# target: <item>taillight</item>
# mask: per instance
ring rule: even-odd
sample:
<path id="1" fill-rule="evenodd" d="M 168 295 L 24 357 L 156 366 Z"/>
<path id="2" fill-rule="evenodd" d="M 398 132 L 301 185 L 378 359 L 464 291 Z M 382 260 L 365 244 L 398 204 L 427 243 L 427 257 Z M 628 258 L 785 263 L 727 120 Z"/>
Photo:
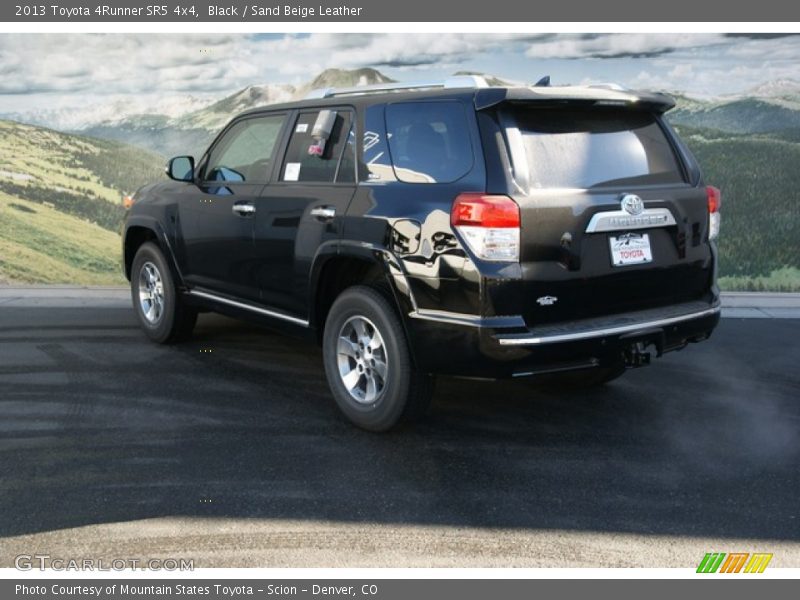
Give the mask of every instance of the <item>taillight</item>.
<path id="1" fill-rule="evenodd" d="M 720 213 L 721 203 L 721 193 L 718 188 L 711 186 L 706 187 L 709 218 L 709 239 L 713 240 L 717 238 L 719 234 L 721 217 Z"/>
<path id="2" fill-rule="evenodd" d="M 461 234 L 473 253 L 484 260 L 497 261 L 518 261 L 520 241 L 520 215 L 519 206 L 508 196 L 477 193 L 462 193 L 455 199 L 451 212 L 451 224 Z"/>

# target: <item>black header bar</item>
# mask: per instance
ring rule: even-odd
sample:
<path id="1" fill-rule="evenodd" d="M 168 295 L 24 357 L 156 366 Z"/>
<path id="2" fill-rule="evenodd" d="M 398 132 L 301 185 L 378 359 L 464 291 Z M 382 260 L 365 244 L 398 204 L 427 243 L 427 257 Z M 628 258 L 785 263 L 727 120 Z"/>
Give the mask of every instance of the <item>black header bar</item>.
<path id="1" fill-rule="evenodd" d="M 14 0 L 0 4 L 0 22 L 149 22 L 153 23 L 232 22 L 404 22 L 738 22 L 775 22 L 788 23 L 800 21 L 800 3 L 783 0 L 761 0 L 756 3 L 739 0 L 670 0 L 666 2 L 644 2 L 640 0 L 538 0 L 530 1 L 510 0 L 456 0 L 433 2 L 429 0 L 181 0 L 37 0 L 33 1 Z"/>

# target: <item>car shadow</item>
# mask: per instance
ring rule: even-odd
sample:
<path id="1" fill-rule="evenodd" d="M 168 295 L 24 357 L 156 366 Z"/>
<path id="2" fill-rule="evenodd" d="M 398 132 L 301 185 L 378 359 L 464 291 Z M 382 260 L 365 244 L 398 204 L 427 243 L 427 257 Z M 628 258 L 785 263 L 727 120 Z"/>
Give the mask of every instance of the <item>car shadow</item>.
<path id="1" fill-rule="evenodd" d="M 21 365 L 0 368 L 4 409 L 0 537 L 94 524 L 167 516 L 224 517 L 565 530 L 770 539 L 800 540 L 797 497 L 800 487 L 797 353 L 767 357 L 762 350 L 784 335 L 797 340 L 800 322 L 754 322 L 725 320 L 712 341 L 663 358 L 600 389 L 555 391 L 520 380 L 495 382 L 440 378 L 432 411 L 424 422 L 382 435 L 358 431 L 340 416 L 327 390 L 319 349 L 312 344 L 212 315 L 202 315 L 193 341 L 166 347 L 152 345 L 119 313 L 120 327 L 94 332 L 39 331 L 34 337 L 0 331 L 2 348 L 14 343 Z"/>

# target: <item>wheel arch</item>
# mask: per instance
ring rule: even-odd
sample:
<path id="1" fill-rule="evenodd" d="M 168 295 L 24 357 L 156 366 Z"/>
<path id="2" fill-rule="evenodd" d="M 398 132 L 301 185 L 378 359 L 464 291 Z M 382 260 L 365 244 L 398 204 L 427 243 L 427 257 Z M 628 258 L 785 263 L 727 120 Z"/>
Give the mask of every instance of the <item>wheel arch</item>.
<path id="1" fill-rule="evenodd" d="M 328 313 L 336 297 L 349 287 L 361 284 L 371 284 L 384 289 L 398 313 L 409 341 L 408 314 L 414 310 L 415 304 L 398 260 L 386 249 L 360 242 L 341 241 L 321 247 L 314 259 L 311 272 L 310 297 L 312 301 L 310 309 L 310 323 L 316 330 L 320 340 Z"/>
<path id="2" fill-rule="evenodd" d="M 164 255 L 174 278 L 179 285 L 183 285 L 183 279 L 167 235 L 160 223 L 156 219 L 139 217 L 127 220 L 123 234 L 123 264 L 125 277 L 130 281 L 131 275 L 131 269 L 135 255 L 141 245 L 150 241 L 156 244 Z"/>

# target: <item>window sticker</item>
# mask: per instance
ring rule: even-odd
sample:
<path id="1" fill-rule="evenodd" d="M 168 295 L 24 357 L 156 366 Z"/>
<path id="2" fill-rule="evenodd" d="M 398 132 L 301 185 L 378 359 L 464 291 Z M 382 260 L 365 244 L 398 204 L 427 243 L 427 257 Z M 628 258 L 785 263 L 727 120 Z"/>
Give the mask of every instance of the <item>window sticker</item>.
<path id="1" fill-rule="evenodd" d="M 308 129 L 308 124 L 306 123 L 298 123 L 296 126 L 295 133 L 306 133 Z"/>
<path id="2" fill-rule="evenodd" d="M 284 181 L 298 181 L 300 175 L 301 163 L 297 162 L 287 163 L 285 167 Z"/>

